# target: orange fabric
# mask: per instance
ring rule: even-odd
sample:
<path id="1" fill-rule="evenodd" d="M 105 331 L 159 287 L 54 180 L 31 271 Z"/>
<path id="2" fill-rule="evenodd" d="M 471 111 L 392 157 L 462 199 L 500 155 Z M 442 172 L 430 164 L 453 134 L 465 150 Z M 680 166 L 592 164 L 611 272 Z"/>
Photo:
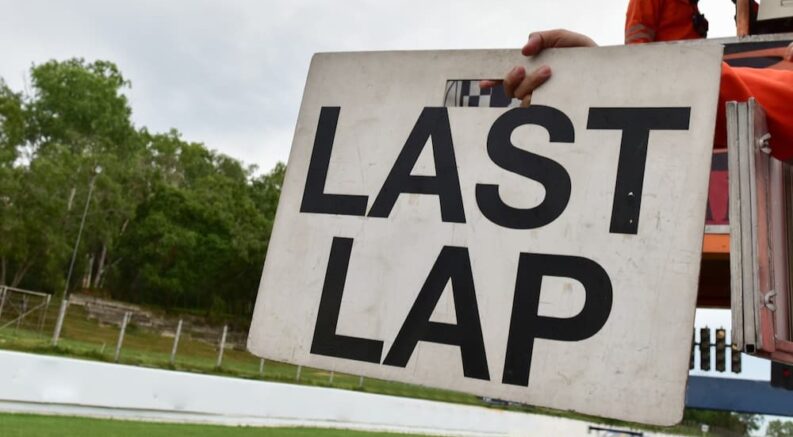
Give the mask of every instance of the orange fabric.
<path id="1" fill-rule="evenodd" d="M 702 253 L 711 254 L 729 254 L 730 250 L 729 242 L 730 238 L 730 234 L 705 234 L 704 236 Z"/>
<path id="2" fill-rule="evenodd" d="M 630 0 L 626 16 L 625 33 L 625 44 L 646 43 L 656 41 L 668 41 L 688 39 L 697 39 L 701 37 L 694 28 L 692 18 L 699 10 L 687 0 Z"/>
<path id="3" fill-rule="evenodd" d="M 722 62 L 721 84 L 719 96 L 715 143 L 716 147 L 726 147 L 726 130 L 725 103 L 729 101 L 745 101 L 753 96 L 766 112 L 768 128 L 771 135 L 770 143 L 773 156 L 781 160 L 788 160 L 793 159 L 793 70 L 757 69 L 741 67 L 731 67 Z"/>

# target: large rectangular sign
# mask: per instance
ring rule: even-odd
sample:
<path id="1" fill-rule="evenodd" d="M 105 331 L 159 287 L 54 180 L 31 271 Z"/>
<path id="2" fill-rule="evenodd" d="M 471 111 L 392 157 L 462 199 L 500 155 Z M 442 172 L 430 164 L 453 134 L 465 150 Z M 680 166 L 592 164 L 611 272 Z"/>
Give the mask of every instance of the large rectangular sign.
<path id="1" fill-rule="evenodd" d="M 663 45 L 548 51 L 529 62 L 514 50 L 318 54 L 312 60 L 247 346 L 256 355 L 275 360 L 608 417 L 657 424 L 675 424 L 682 416 L 699 269 L 722 47 Z M 451 80 L 497 78 L 518 62 L 535 69 L 540 63 L 551 65 L 553 77 L 534 93 L 531 107 L 445 107 Z"/>

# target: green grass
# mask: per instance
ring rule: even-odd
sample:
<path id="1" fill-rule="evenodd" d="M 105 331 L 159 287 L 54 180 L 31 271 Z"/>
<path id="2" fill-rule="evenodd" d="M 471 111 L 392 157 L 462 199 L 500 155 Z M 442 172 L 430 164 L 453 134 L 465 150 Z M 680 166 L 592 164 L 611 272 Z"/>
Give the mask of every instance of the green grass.
<path id="1" fill-rule="evenodd" d="M 337 388 L 390 395 L 496 408 L 528 413 L 548 415 L 610 425 L 685 434 L 696 434 L 700 432 L 697 425 L 680 426 L 665 428 L 626 423 L 614 420 L 586 416 L 574 413 L 524 405 L 494 406 L 487 404 L 474 395 L 395 382 L 366 378 L 363 386 L 359 386 L 359 376 L 336 373 L 330 382 L 330 371 L 302 367 L 300 381 L 296 380 L 297 366 L 271 361 L 266 361 L 264 375 L 259 374 L 259 358 L 243 350 L 226 349 L 221 369 L 216 367 L 217 351 L 214 345 L 183 336 L 179 344 L 177 358 L 173 366 L 168 362 L 173 339 L 159 335 L 142 328 L 136 327 L 127 331 L 119 363 L 150 367 L 259 380 L 265 380 Z M 18 330 L 11 326 L 0 330 L 0 348 L 5 349 L 102 361 L 112 362 L 119 331 L 118 326 L 101 325 L 96 321 L 88 318 L 84 308 L 77 306 L 70 307 L 65 320 L 60 342 L 57 347 L 51 347 L 50 340 L 58 305 L 52 305 L 40 333 L 37 324 L 23 325 Z"/>
<path id="2" fill-rule="evenodd" d="M 271 361 L 266 361 L 263 375 L 259 373 L 259 359 L 246 351 L 227 348 L 224 352 L 222 367 L 216 368 L 217 346 L 185 336 L 181 337 L 175 362 L 172 366 L 169 361 L 173 338 L 160 335 L 142 328 L 132 328 L 128 326 L 119 362 L 125 364 L 235 377 L 329 387 L 473 405 L 484 405 L 476 396 L 462 393 L 367 378 L 361 388 L 359 376 L 335 373 L 331 383 L 329 371 L 309 368 L 302 368 L 297 382 L 297 366 Z M 88 318 L 84 308 L 74 305 L 69 308 L 58 347 L 51 347 L 50 342 L 58 305 L 51 305 L 41 332 L 35 324 L 17 329 L 10 327 L 0 330 L 0 348 L 20 351 L 112 362 L 119 331 L 118 326 L 100 324 L 95 320 Z"/>
<path id="3" fill-rule="evenodd" d="M 14 414 L 0 414 L 0 435 L 7 437 L 77 437 L 92 436 L 115 437 L 137 436 L 156 437 L 186 436 L 199 437 L 337 437 L 345 436 L 358 437 L 408 436 L 404 434 L 396 434 L 308 428 L 272 428 L 177 424 L 69 417 Z"/>

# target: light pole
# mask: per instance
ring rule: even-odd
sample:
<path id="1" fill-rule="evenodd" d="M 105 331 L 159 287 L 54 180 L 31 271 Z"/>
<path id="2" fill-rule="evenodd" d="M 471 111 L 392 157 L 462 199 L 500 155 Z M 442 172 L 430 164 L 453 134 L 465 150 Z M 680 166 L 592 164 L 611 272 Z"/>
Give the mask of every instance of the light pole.
<path id="1" fill-rule="evenodd" d="M 74 247 L 67 275 L 62 299 L 52 339 L 52 345 L 57 346 L 62 328 L 68 303 L 68 290 L 83 230 L 91 198 L 94 188 L 96 178 L 102 171 L 101 166 L 97 165 L 94 169 L 93 175 L 89 184 L 89 189 L 76 241 Z"/>

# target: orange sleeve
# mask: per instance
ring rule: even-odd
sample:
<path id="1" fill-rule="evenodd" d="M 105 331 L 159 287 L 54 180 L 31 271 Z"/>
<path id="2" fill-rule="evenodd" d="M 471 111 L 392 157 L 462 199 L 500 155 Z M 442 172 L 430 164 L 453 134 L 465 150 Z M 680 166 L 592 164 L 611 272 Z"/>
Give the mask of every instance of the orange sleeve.
<path id="1" fill-rule="evenodd" d="M 770 143 L 773 157 L 785 161 L 793 159 L 793 71 L 789 70 L 763 69 L 757 69 L 741 67 L 731 67 L 722 62 L 722 69 L 717 120 L 716 146 L 726 146 L 726 130 L 725 103 L 729 101 L 745 101 L 753 96 L 766 112 L 768 128 L 771 135 Z"/>
<path id="2" fill-rule="evenodd" d="M 626 14 L 625 33 L 625 44 L 630 44 L 645 43 L 655 41 L 656 32 L 657 30 L 661 12 L 661 0 L 630 0 Z"/>

